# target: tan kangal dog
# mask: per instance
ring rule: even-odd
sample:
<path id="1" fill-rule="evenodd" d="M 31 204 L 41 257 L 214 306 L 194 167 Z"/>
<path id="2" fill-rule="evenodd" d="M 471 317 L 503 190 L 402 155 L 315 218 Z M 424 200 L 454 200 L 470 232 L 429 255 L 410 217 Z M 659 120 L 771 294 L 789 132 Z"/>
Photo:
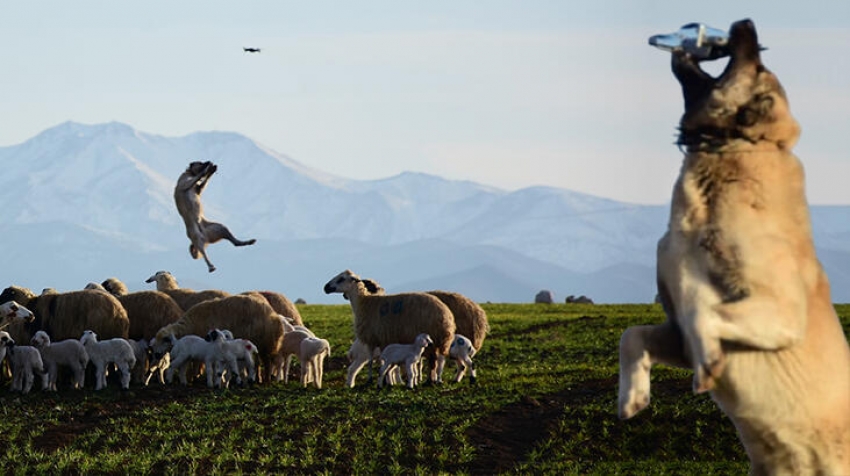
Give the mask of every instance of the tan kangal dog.
<path id="1" fill-rule="evenodd" d="M 799 127 L 791 115 L 785 94 L 776 77 L 762 65 L 755 26 L 747 19 L 731 26 L 729 44 L 732 58 L 718 79 L 706 74 L 689 54 L 673 54 L 672 69 L 684 93 L 685 111 L 680 124 L 680 144 L 686 155 L 673 192 L 669 229 L 658 243 L 657 274 L 659 293 L 667 318 L 663 324 L 631 327 L 623 333 L 620 344 L 619 417 L 630 418 L 649 404 L 650 367 L 658 363 L 694 369 L 694 391 L 707 391 L 735 425 L 751 462 L 751 474 L 797 474 L 850 475 L 850 349 L 832 304 L 828 279 L 815 255 L 801 163 L 790 151 L 799 136 Z"/>
<path id="2" fill-rule="evenodd" d="M 195 260 L 202 256 L 206 262 L 209 272 L 215 271 L 215 267 L 208 258 L 205 249 L 208 244 L 214 243 L 222 239 L 226 239 L 236 246 L 252 245 L 257 241 L 253 239 L 243 241 L 236 239 L 225 225 L 207 220 L 204 216 L 200 197 L 211 176 L 216 172 L 217 166 L 210 162 L 200 162 L 196 161 L 190 163 L 186 170 L 180 175 L 174 190 L 174 197 L 178 211 L 183 219 L 186 228 L 186 232 L 191 242 L 189 249 L 191 255 Z"/>

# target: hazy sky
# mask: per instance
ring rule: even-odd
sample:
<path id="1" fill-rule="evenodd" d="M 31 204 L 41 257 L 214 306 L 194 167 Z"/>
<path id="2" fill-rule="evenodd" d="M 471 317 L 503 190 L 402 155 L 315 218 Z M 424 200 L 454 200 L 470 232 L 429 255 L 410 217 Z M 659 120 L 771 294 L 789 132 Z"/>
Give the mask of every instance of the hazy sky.
<path id="1" fill-rule="evenodd" d="M 17 144 L 54 125 L 69 120 L 86 123 L 121 121 L 148 133 L 178 136 L 201 130 L 234 130 L 316 169 L 349 178 L 376 179 L 411 170 L 512 189 L 535 185 L 549 185 L 637 203 L 667 203 L 682 155 L 672 143 L 682 106 L 679 87 L 669 70 L 669 55 L 646 45 L 650 34 L 671 32 L 686 22 L 700 21 L 725 30 L 733 21 L 750 16 L 759 30 L 764 62 L 782 80 L 804 133 L 795 150 L 806 166 L 810 202 L 850 204 L 850 155 L 844 142 L 850 133 L 850 1 L 817 2 L 779 1 L 508 1 L 215 1 L 73 1 L 0 2 L 0 146 Z M 262 54 L 243 54 L 242 46 L 262 47 Z"/>

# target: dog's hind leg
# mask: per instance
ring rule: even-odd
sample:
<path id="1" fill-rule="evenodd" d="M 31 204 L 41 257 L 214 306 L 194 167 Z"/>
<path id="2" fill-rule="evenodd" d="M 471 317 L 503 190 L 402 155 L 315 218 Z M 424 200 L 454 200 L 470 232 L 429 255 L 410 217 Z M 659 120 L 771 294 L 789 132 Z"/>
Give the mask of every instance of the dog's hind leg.
<path id="1" fill-rule="evenodd" d="M 255 239 L 243 240 L 237 239 L 229 230 L 225 225 L 215 222 L 205 222 L 203 228 L 208 243 L 214 243 L 223 239 L 230 241 L 235 246 L 242 246 L 253 245 L 256 241 Z"/>
<path id="2" fill-rule="evenodd" d="M 623 419 L 629 419 L 648 405 L 650 400 L 650 369 L 653 364 L 660 363 L 685 368 L 691 368 L 691 364 L 684 349 L 684 342 L 679 328 L 671 320 L 659 325 L 632 326 L 626 329 L 621 337 L 619 351 L 619 373 L 618 416 Z"/>

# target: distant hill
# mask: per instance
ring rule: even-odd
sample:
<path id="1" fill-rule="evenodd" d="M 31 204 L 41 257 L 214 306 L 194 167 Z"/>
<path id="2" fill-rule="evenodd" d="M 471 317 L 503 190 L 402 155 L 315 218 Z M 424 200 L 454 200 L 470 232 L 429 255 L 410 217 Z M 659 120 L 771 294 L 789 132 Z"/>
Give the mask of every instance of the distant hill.
<path id="1" fill-rule="evenodd" d="M 39 291 L 46 286 L 68 291 L 115 275 L 133 289 L 149 289 L 143 280 L 159 269 L 169 269 L 184 287 L 225 289 L 234 292 L 249 289 L 272 289 L 309 302 L 343 303 L 338 295 L 326 296 L 320 291 L 325 281 L 345 268 L 376 279 L 390 291 L 452 289 L 480 301 L 529 303 L 539 289 L 550 289 L 561 302 L 568 295 L 586 294 L 598 302 L 651 302 L 655 294 L 655 245 L 666 226 L 668 207 L 629 204 L 550 187 L 533 187 L 511 192 L 466 181 L 453 181 L 418 173 L 406 173 L 378 180 L 354 181 L 311 168 L 236 133 L 200 132 L 181 137 L 165 137 L 138 131 L 122 123 L 87 125 L 70 122 L 48 129 L 22 144 L 0 148 L 0 203 L 12 227 L 4 236 L 0 265 L 7 284 L 19 284 Z M 203 264 L 188 257 L 188 241 L 171 197 L 175 180 L 191 160 L 212 160 L 220 166 L 203 197 L 208 217 L 227 224 L 239 238 L 258 238 L 256 246 L 237 249 L 226 243 L 210 246 L 209 255 L 219 269 L 210 275 Z M 812 207 L 814 232 L 819 255 L 831 278 L 836 302 L 850 302 L 850 206 Z"/>

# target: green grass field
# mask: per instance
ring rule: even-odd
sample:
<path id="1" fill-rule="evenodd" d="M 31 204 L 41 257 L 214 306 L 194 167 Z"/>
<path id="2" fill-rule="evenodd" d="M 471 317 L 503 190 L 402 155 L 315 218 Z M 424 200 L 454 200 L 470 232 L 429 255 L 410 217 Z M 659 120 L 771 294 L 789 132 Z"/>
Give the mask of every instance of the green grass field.
<path id="1" fill-rule="evenodd" d="M 618 341 L 622 330 L 630 325 L 661 322 L 664 316 L 658 305 L 544 305 L 485 304 L 492 330 L 476 360 L 480 379 L 474 387 L 467 381 L 409 389 L 344 388 L 346 353 L 352 338 L 350 307 L 310 305 L 300 307 L 306 325 L 331 342 L 333 354 L 326 366 L 325 389 L 303 389 L 293 383 L 214 391 L 201 386 L 132 388 L 128 393 L 112 387 L 101 392 L 61 390 L 56 395 L 37 392 L 24 396 L 0 389 L 0 468 L 3 474 L 410 474 L 745 474 L 749 465 L 732 425 L 706 395 L 692 395 L 690 372 L 661 367 L 653 369 L 653 400 L 649 408 L 631 420 L 621 422 L 616 416 Z M 850 333 L 850 304 L 837 307 L 846 333 Z M 447 382 L 454 374 L 453 366 L 446 372 Z M 365 372 L 358 377 L 358 384 L 365 384 Z"/>

